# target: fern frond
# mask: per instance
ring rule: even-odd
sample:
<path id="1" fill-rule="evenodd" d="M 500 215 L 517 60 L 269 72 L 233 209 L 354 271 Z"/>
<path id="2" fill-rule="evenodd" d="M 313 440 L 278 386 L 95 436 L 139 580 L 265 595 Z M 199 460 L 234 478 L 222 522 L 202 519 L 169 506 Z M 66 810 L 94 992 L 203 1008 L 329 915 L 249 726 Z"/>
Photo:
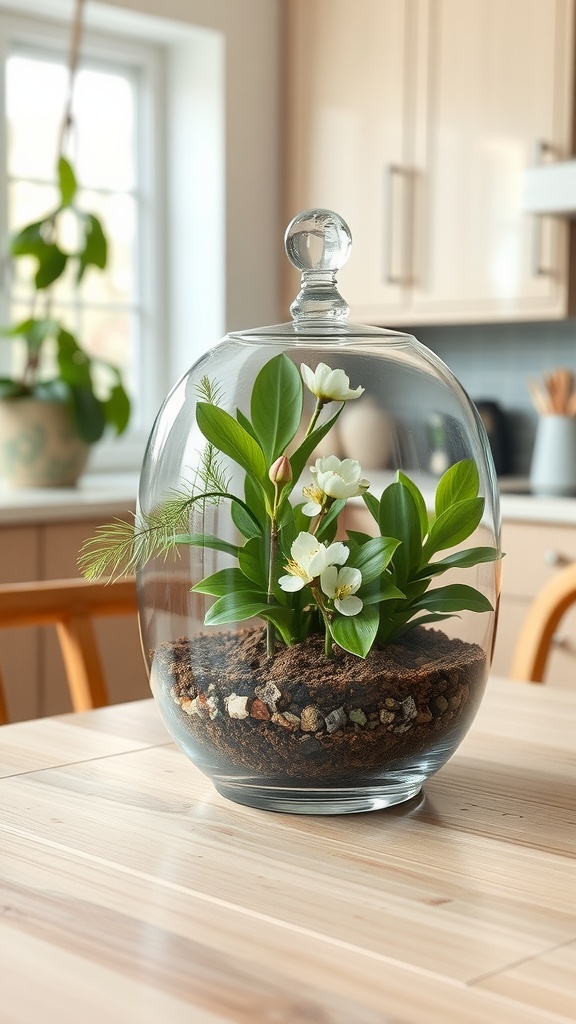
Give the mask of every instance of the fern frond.
<path id="1" fill-rule="evenodd" d="M 154 555 L 168 552 L 177 548 L 176 536 L 189 532 L 189 513 L 194 503 L 207 497 L 203 494 L 176 494 L 148 513 L 140 513 L 138 525 L 118 519 L 109 524 L 97 527 L 94 536 L 86 541 L 82 547 L 78 561 L 80 571 L 89 579 L 97 579 L 108 573 L 112 579 L 133 573 L 147 563 Z"/>

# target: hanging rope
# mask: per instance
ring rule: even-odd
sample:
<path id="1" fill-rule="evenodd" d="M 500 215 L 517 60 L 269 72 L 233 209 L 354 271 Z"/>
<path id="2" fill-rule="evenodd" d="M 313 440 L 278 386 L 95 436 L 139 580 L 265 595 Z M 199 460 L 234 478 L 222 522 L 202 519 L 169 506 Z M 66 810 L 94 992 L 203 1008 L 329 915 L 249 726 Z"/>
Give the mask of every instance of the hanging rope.
<path id="1" fill-rule="evenodd" d="M 68 61 L 68 86 L 66 103 L 61 127 L 58 151 L 58 156 L 63 155 L 73 123 L 72 107 L 75 78 L 79 58 L 83 24 L 84 0 L 76 0 L 75 11 L 71 29 L 70 43 Z"/>

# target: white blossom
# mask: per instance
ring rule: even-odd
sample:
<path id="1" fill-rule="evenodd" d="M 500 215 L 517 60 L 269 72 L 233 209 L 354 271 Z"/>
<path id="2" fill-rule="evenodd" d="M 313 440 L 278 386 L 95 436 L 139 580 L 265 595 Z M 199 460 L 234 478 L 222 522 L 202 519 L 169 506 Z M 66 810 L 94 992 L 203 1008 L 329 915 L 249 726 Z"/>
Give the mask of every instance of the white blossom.
<path id="1" fill-rule="evenodd" d="M 285 567 L 288 574 L 279 578 L 279 585 L 285 592 L 294 592 L 298 591 L 318 577 L 330 566 L 343 565 L 348 558 L 349 550 L 342 542 L 336 542 L 329 545 L 320 542 L 312 534 L 303 531 L 298 534 L 291 547 L 291 558 Z"/>
<path id="2" fill-rule="evenodd" d="M 315 371 L 302 362 L 300 369 L 303 380 L 308 389 L 323 403 L 334 401 L 346 401 L 358 398 L 362 395 L 365 389 L 359 386 L 354 390 L 350 388 L 349 378 L 342 369 L 331 369 L 326 363 L 319 363 Z"/>
<path id="3" fill-rule="evenodd" d="M 339 570 L 333 565 L 329 565 L 323 572 L 320 578 L 321 588 L 325 595 L 333 600 L 336 610 L 346 616 L 353 616 L 359 613 L 363 607 L 363 601 L 355 595 L 362 583 L 362 575 L 359 569 L 351 567 L 345 567 Z"/>
<path id="4" fill-rule="evenodd" d="M 352 459 L 341 460 L 333 455 L 317 459 L 315 465 L 309 468 L 315 481 L 313 486 L 303 488 L 303 494 L 309 499 L 302 509 L 304 514 L 312 517 L 320 514 L 326 504 L 328 498 L 337 499 L 345 499 L 361 495 L 370 487 L 369 481 L 361 476 L 362 470 L 359 462 Z"/>

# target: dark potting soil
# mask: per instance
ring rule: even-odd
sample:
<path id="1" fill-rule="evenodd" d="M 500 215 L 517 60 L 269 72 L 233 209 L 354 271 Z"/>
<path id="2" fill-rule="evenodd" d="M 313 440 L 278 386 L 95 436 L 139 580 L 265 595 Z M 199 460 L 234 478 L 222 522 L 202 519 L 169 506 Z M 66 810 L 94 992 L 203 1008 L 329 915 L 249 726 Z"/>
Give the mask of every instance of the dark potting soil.
<path id="1" fill-rule="evenodd" d="M 236 771 L 311 783 L 358 781 L 382 770 L 399 771 L 417 756 L 464 733 L 482 695 L 486 672 L 486 658 L 481 646 L 448 637 L 442 631 L 417 627 L 393 644 L 373 649 L 364 661 L 336 647 L 333 659 L 325 659 L 323 636 L 310 637 L 304 644 L 279 648 L 272 662 L 266 658 L 265 631 L 260 628 L 200 635 L 164 643 L 153 652 L 153 674 L 168 699 L 163 698 L 164 708 L 171 707 L 180 728 L 189 733 L 207 762 L 232 774 Z"/>

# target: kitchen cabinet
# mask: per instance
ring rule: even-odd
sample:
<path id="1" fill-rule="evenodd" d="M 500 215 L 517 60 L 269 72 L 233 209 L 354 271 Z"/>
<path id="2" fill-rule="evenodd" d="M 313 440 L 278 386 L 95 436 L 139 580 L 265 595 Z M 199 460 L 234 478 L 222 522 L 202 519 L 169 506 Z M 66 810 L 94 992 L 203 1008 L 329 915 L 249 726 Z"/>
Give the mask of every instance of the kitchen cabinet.
<path id="1" fill-rule="evenodd" d="M 10 720 L 15 721 L 62 713 L 72 710 L 60 652 L 54 629 L 48 626 L 0 630 L 0 663 L 4 680 Z M 3 582 L 21 582 L 46 579 L 70 578 L 78 576 L 76 561 L 81 544 L 104 522 L 108 522 L 110 517 L 99 518 L 31 523 L 21 527 L 0 526 L 0 555 Z M 102 657 L 111 703 L 144 698 L 150 694 L 141 647 L 138 626 L 134 616 L 120 616 L 116 618 L 95 621 L 94 625 Z"/>
<path id="2" fill-rule="evenodd" d="M 576 526 L 506 520 L 502 529 L 502 548 L 506 554 L 503 564 L 503 586 L 493 664 L 493 672 L 506 675 L 509 671 L 518 635 L 531 601 L 546 583 L 564 566 L 576 561 Z M 546 685 L 573 687 L 576 683 L 576 607 L 565 614 L 553 639 L 545 680 Z"/>
<path id="3" fill-rule="evenodd" d="M 286 6 L 286 219 L 302 209 L 319 206 L 337 209 L 349 223 L 355 241 L 350 262 L 339 274 L 341 291 L 350 303 L 353 320 L 387 325 L 559 318 L 572 311 L 570 229 L 566 220 L 529 215 L 521 209 L 523 173 L 535 160 L 566 159 L 572 148 L 574 0 L 372 0 L 291 0 Z M 285 296 L 288 303 L 296 292 L 297 278 L 287 270 Z"/>

